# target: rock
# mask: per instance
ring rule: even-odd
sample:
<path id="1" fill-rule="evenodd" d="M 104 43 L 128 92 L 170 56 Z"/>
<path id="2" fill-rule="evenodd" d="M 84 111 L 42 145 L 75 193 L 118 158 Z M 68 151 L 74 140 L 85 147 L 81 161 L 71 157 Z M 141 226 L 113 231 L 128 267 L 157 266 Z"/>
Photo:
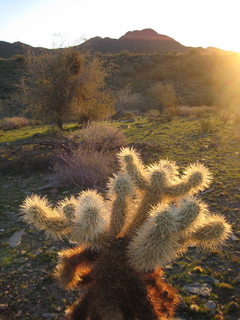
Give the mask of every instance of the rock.
<path id="1" fill-rule="evenodd" d="M 49 192 L 50 194 L 54 194 L 58 193 L 58 189 L 54 188 L 55 189 L 51 189 Z"/>
<path id="2" fill-rule="evenodd" d="M 182 297 L 183 296 L 179 296 L 179 300 L 178 309 L 183 310 L 188 308 L 187 304 L 185 302 Z"/>
<path id="3" fill-rule="evenodd" d="M 237 303 L 235 302 L 231 302 L 228 307 L 228 311 L 231 313 L 237 312 L 239 309 L 239 307 Z"/>
<path id="4" fill-rule="evenodd" d="M 231 234 L 230 237 L 231 240 L 234 241 L 238 241 L 239 239 L 233 234 Z"/>
<path id="5" fill-rule="evenodd" d="M 211 284 L 214 284 L 215 282 L 215 278 L 211 276 L 210 276 L 203 275 L 199 277 L 198 280 L 201 281 Z"/>
<path id="6" fill-rule="evenodd" d="M 205 305 L 206 308 L 211 311 L 211 310 L 216 309 L 216 305 L 217 306 L 215 302 L 211 300 L 210 300 L 206 302 Z"/>
<path id="7" fill-rule="evenodd" d="M 212 286 L 207 283 L 202 283 L 204 284 L 195 283 L 197 284 L 190 284 L 185 286 L 184 289 L 188 292 L 203 296 L 207 297 L 211 295 L 210 294 L 212 290 Z"/>
<path id="8" fill-rule="evenodd" d="M 8 244 L 13 248 L 17 247 L 20 243 L 21 241 L 21 237 L 25 234 L 24 230 L 19 230 L 21 231 L 16 231 L 8 240 Z"/>
<path id="9" fill-rule="evenodd" d="M 7 142 L 4 142 L 0 143 L 1 148 L 2 147 L 6 147 L 10 145 L 11 144 Z"/>
<path id="10" fill-rule="evenodd" d="M 6 211 L 5 213 L 10 216 L 16 216 L 16 213 L 11 211 Z"/>
<path id="11" fill-rule="evenodd" d="M 45 318 L 54 318 L 58 315 L 57 314 L 51 313 L 46 313 L 42 314 L 42 317 Z"/>

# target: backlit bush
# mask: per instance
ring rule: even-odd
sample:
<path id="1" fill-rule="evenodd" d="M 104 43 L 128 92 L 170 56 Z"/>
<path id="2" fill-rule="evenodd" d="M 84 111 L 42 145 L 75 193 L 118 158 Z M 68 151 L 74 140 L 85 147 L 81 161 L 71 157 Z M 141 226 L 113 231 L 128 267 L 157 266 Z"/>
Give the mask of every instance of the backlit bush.
<path id="1" fill-rule="evenodd" d="M 91 149 L 99 151 L 104 150 L 102 151 L 117 149 L 124 145 L 126 141 L 126 138 L 124 134 L 121 130 L 121 129 L 113 127 L 109 123 L 105 122 L 99 123 L 96 122 L 89 125 L 80 132 L 80 136 L 83 142 L 84 147 L 88 149 Z"/>
<path id="2" fill-rule="evenodd" d="M 106 183 L 109 175 L 111 175 L 116 168 L 114 159 L 116 152 L 126 143 L 126 138 L 122 131 L 118 128 L 116 128 L 107 123 L 93 123 L 76 133 L 74 137 L 81 140 L 79 148 L 75 149 L 70 153 L 62 154 L 54 165 L 54 170 L 56 173 L 59 180 L 65 184 L 75 184 L 81 187 L 100 187 Z"/>
<path id="3" fill-rule="evenodd" d="M 0 121 L 0 128 L 4 130 L 10 130 L 19 128 L 24 127 L 29 125 L 29 120 L 23 117 L 12 117 L 10 118 L 5 118 Z"/>
<path id="4" fill-rule="evenodd" d="M 72 152 L 71 154 L 64 154 L 60 156 L 57 162 L 54 166 L 54 170 L 56 174 L 57 179 L 65 185 L 76 185 L 80 187 L 85 188 L 93 187 L 95 188 L 103 186 L 108 181 L 108 176 L 112 174 L 114 170 L 113 158 L 115 154 L 111 153 L 107 153 L 99 152 L 93 149 L 84 149 L 81 147 Z"/>

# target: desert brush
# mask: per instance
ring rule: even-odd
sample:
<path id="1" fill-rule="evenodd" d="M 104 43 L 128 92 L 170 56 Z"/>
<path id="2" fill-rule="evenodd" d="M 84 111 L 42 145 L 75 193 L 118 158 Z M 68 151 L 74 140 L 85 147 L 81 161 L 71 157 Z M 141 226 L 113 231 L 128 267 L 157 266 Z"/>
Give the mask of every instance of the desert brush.
<path id="1" fill-rule="evenodd" d="M 61 287 L 68 289 L 78 286 L 85 289 L 78 302 L 68 309 L 66 313 L 66 319 L 75 320 L 95 319 L 108 320 L 154 320 L 173 317 L 179 300 L 177 291 L 163 280 L 163 273 L 161 268 L 184 253 L 190 244 L 208 249 L 213 249 L 224 243 L 230 232 L 230 226 L 220 214 L 210 214 L 207 205 L 196 197 L 197 193 L 208 187 L 212 179 L 209 170 L 199 163 L 189 165 L 180 176 L 176 163 L 164 159 L 147 167 L 143 164 L 139 155 L 134 149 L 123 148 L 118 154 L 120 169 L 109 181 L 107 194 L 105 198 L 94 190 L 83 191 L 78 196 L 63 200 L 55 206 L 51 205 L 46 198 L 35 195 L 26 198 L 22 206 L 22 211 L 26 222 L 34 225 L 48 236 L 55 238 L 67 237 L 70 241 L 78 243 L 75 247 L 66 250 L 59 253 L 59 262 L 56 268 L 55 275 Z"/>

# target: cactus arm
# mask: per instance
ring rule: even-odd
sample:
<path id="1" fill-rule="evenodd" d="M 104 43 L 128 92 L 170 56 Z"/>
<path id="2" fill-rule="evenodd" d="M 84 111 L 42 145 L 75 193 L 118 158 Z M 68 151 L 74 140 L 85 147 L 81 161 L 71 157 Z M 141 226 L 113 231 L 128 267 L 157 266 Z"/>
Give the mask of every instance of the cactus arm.
<path id="1" fill-rule="evenodd" d="M 185 173 L 182 178 L 177 181 L 172 180 L 174 181 L 173 182 L 169 181 L 169 184 L 166 189 L 165 194 L 167 196 L 174 199 L 174 198 L 178 198 L 179 196 L 190 195 L 197 193 L 199 191 L 201 191 L 208 187 L 211 181 L 211 175 L 207 168 L 200 164 L 192 164 L 194 165 L 190 165 L 186 170 Z"/>
<path id="2" fill-rule="evenodd" d="M 72 197 L 69 199 L 67 198 L 62 201 L 58 202 L 57 207 L 57 211 L 65 215 L 68 219 L 73 220 L 75 216 L 77 206 L 77 202 L 75 198 L 73 197 Z"/>
<path id="3" fill-rule="evenodd" d="M 186 242 L 194 244 L 197 246 L 210 250 L 218 247 L 224 244 L 224 243 L 228 237 L 231 231 L 231 229 L 230 225 L 226 222 L 224 217 L 220 215 L 216 214 L 208 217 L 207 218 L 201 225 L 201 226 L 190 235 Z"/>
<path id="4" fill-rule="evenodd" d="M 160 209 L 160 212 L 153 210 L 152 215 L 139 230 L 137 234 L 133 239 L 129 246 L 128 256 L 131 266 L 135 269 L 141 272 L 146 272 L 151 271 L 155 268 L 157 264 L 161 265 L 169 259 L 171 259 L 174 255 L 174 249 L 177 244 L 173 235 L 178 229 L 178 224 L 177 219 L 173 220 L 169 211 L 165 208 L 166 209 Z"/>
<path id="5" fill-rule="evenodd" d="M 145 177 L 145 169 L 140 158 L 138 154 L 135 150 L 127 148 L 125 148 L 121 150 L 121 151 L 118 155 L 118 157 L 122 173 L 123 172 L 127 172 L 131 178 L 136 187 L 141 188 L 139 189 L 145 190 L 148 188 L 148 184 Z"/>
<path id="6" fill-rule="evenodd" d="M 159 205 L 151 211 L 150 217 L 146 222 L 139 230 L 137 234 L 133 239 L 129 247 L 129 261 L 134 268 L 140 271 L 150 271 L 155 269 L 158 265 L 162 266 L 173 259 L 180 255 L 180 253 L 186 250 L 185 246 L 179 241 L 181 237 L 181 233 L 186 230 L 199 220 L 203 219 L 204 212 L 204 208 L 195 198 L 188 198 L 181 202 L 179 206 L 172 205 L 163 207 Z"/>
<path id="7" fill-rule="evenodd" d="M 133 194 L 135 188 L 130 177 L 126 174 L 120 174 L 113 177 L 110 181 L 108 185 L 108 190 L 109 188 L 108 194 L 112 204 L 111 213 L 110 227 L 110 231 L 112 235 L 117 236 L 121 232 L 123 228 L 129 212 L 129 203 L 130 199 Z"/>
<path id="8" fill-rule="evenodd" d="M 118 194 L 113 202 L 112 209 L 112 214 L 110 224 L 110 232 L 115 236 L 116 236 L 120 233 L 123 228 L 125 221 L 127 213 L 128 203 L 126 197 L 122 197 L 119 195 Z"/>
<path id="9" fill-rule="evenodd" d="M 64 209 L 65 205 L 62 205 L 62 211 L 60 212 L 54 208 L 51 207 L 46 198 L 41 198 L 37 195 L 35 195 L 26 198 L 21 207 L 21 211 L 24 215 L 24 219 L 28 224 L 32 224 L 38 229 L 45 232 L 47 236 L 55 238 L 60 238 L 65 235 L 69 233 L 72 225 L 72 221 L 70 217 L 64 214 Z"/>
<path id="10" fill-rule="evenodd" d="M 101 195 L 99 195 L 96 191 L 92 190 L 88 190 L 80 194 L 78 198 L 78 204 L 76 210 L 74 223 L 71 230 L 70 239 L 72 241 L 82 244 L 86 243 L 94 245 L 101 245 L 101 242 L 104 242 L 104 235 L 107 229 L 108 223 L 109 223 L 108 219 L 107 210 L 105 203 Z"/>

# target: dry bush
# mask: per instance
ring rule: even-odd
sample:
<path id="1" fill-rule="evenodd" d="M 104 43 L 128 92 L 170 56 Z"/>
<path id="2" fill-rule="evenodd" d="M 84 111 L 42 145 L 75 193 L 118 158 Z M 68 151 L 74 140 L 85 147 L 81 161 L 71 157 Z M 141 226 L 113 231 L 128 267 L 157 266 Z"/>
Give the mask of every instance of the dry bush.
<path id="1" fill-rule="evenodd" d="M 85 128 L 81 130 L 81 138 L 83 142 L 83 146 L 87 149 L 101 151 L 111 150 L 118 149 L 123 146 L 126 142 L 126 137 L 122 131 L 118 128 L 116 128 L 112 126 L 107 122 L 96 122 L 89 125 Z"/>
<path id="2" fill-rule="evenodd" d="M 132 109 L 137 106 L 141 98 L 139 93 L 133 93 L 131 86 L 128 83 L 127 85 L 116 93 L 116 103 L 115 108 L 117 112 L 120 110 Z"/>
<path id="3" fill-rule="evenodd" d="M 193 107 L 187 106 L 180 106 L 179 109 L 179 114 L 180 116 L 189 117 L 194 117 L 201 118 L 205 117 L 210 114 L 217 113 L 217 109 L 216 107 L 203 105 L 204 106 L 191 106 Z"/>
<path id="4" fill-rule="evenodd" d="M 113 159 L 116 153 L 107 153 L 99 152 L 95 150 L 86 149 L 79 147 L 70 154 L 60 155 L 58 162 L 54 166 L 54 170 L 56 174 L 57 179 L 61 182 L 66 185 L 76 185 L 82 188 L 95 188 L 104 186 L 108 180 L 108 178 L 114 171 L 115 165 Z"/>
<path id="5" fill-rule="evenodd" d="M 162 83 L 158 82 L 156 83 L 155 83 L 149 88 L 148 92 L 150 96 L 151 97 L 155 100 L 156 106 L 155 110 L 156 109 L 157 109 L 162 112 L 171 113 L 174 115 L 172 116 L 176 115 L 176 108 L 177 110 L 179 100 L 176 94 L 175 90 L 171 84 L 169 84 L 163 85 Z"/>
<path id="6" fill-rule="evenodd" d="M 211 132 L 213 128 L 213 124 L 211 120 L 209 119 L 201 119 L 200 124 L 200 132 L 203 133 L 207 133 Z"/>
<path id="7" fill-rule="evenodd" d="M 229 111 L 225 110 L 224 110 L 219 114 L 221 115 L 219 115 L 222 122 L 226 124 L 228 122 L 231 120 L 231 113 Z"/>
<path id="8" fill-rule="evenodd" d="M 157 66 L 156 68 L 151 71 L 150 75 L 151 79 L 157 81 L 161 81 L 165 80 L 166 76 L 165 71 L 164 71 L 162 66 Z"/>
<path id="9" fill-rule="evenodd" d="M 10 118 L 3 118 L 0 122 L 0 128 L 4 130 L 10 130 L 19 128 L 24 127 L 29 125 L 29 120 L 23 117 L 12 117 Z"/>
<path id="10" fill-rule="evenodd" d="M 17 174 L 27 173 L 34 172 L 43 172 L 50 171 L 55 157 L 53 153 L 46 152 L 46 150 L 39 149 L 34 147 L 34 145 L 26 145 L 12 148 L 8 148 L 0 147 L 0 172 L 6 173 Z"/>
<path id="11" fill-rule="evenodd" d="M 151 110 L 148 111 L 148 113 L 147 111 L 145 115 L 148 121 L 153 121 L 157 119 L 160 115 L 160 114 L 159 110 L 153 110 L 155 109 Z"/>
<path id="12" fill-rule="evenodd" d="M 58 180 L 65 184 L 74 184 L 84 188 L 90 187 L 93 188 L 104 186 L 108 180 L 108 178 L 114 171 L 116 165 L 114 160 L 116 152 L 125 144 L 126 138 L 121 130 L 112 126 L 108 123 L 102 122 L 104 123 L 93 123 L 89 125 L 75 134 L 75 139 L 80 137 L 81 143 L 77 149 L 74 149 L 69 153 L 62 154 L 54 165 L 54 169 Z"/>
<path id="13" fill-rule="evenodd" d="M 233 120 L 235 124 L 240 124 L 240 111 L 235 111 L 237 112 L 234 112 L 233 116 Z"/>
<path id="14" fill-rule="evenodd" d="M 190 117 L 192 114 L 192 107 L 188 106 L 180 106 L 179 109 L 179 115 L 183 117 Z"/>

